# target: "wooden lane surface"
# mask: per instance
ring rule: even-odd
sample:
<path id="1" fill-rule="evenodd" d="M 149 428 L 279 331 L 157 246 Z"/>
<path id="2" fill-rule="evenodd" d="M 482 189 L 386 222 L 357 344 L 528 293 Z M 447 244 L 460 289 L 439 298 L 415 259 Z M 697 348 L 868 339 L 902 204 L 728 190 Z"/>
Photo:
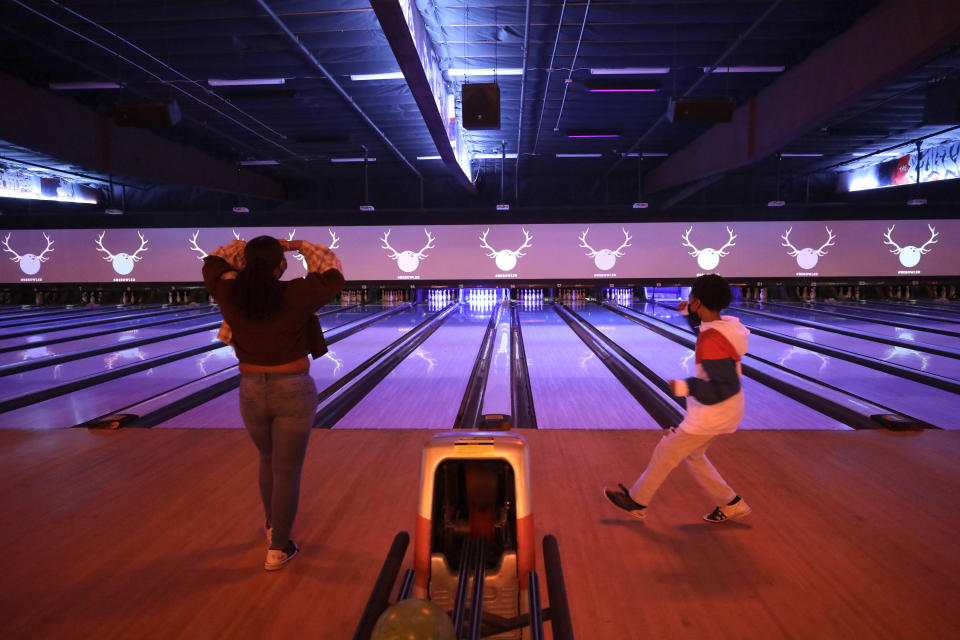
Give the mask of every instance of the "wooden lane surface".
<path id="1" fill-rule="evenodd" d="M 645 524 L 625 519 L 601 501 L 602 484 L 631 481 L 661 434 L 648 431 L 524 431 L 531 448 L 536 531 L 558 536 L 576 635 L 581 640 L 652 638 L 960 638 L 960 614 L 954 604 L 960 585 L 960 555 L 957 551 L 960 435 L 953 432 L 742 432 L 714 443 L 711 459 L 755 509 L 749 519 L 717 526 L 698 519 L 712 505 L 682 468 L 666 481 Z M 413 529 L 420 447 L 431 432 L 343 430 L 313 432 L 295 532 L 304 552 L 282 572 L 268 574 L 261 569 L 265 549 L 255 486 L 255 454 L 241 430 L 124 430 L 117 432 L 57 431 L 47 432 L 0 431 L 0 495 L 6 516 L 0 539 L 5 554 L 0 579 L 0 638 L 350 638 L 394 533 Z"/>

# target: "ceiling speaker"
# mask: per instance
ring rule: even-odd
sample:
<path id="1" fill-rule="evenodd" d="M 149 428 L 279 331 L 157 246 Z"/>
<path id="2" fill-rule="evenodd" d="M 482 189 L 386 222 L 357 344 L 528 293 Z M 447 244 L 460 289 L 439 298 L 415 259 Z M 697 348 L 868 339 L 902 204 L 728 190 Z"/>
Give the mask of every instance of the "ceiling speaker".
<path id="1" fill-rule="evenodd" d="M 181 113 L 178 105 L 176 101 L 168 104 L 158 103 L 123 105 L 115 105 L 114 110 L 115 123 L 120 126 L 151 127 L 163 127 L 176 125 L 181 120 Z"/>
<path id="2" fill-rule="evenodd" d="M 671 99 L 668 108 L 667 117 L 670 122 L 677 123 L 727 123 L 732 120 L 734 109 L 734 102 L 729 99 Z"/>
<path id="3" fill-rule="evenodd" d="M 461 99 L 462 127 L 469 130 L 500 129 L 500 90 L 497 83 L 471 83 L 461 85 Z"/>

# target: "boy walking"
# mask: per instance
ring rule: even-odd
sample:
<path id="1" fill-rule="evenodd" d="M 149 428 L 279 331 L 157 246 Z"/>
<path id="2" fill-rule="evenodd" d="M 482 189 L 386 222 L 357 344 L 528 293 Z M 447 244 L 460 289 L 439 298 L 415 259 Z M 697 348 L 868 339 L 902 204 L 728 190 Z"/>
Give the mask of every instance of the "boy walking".
<path id="1" fill-rule="evenodd" d="M 696 376 L 682 380 L 670 380 L 671 391 L 678 397 L 687 397 L 686 417 L 679 426 L 671 428 L 658 444 L 645 470 L 628 491 L 621 483 L 617 489 L 605 488 L 604 495 L 613 506 L 642 521 L 646 516 L 647 508 L 659 487 L 669 474 L 681 461 L 685 461 L 697 480 L 715 501 L 716 508 L 702 518 L 708 522 L 719 523 L 747 516 L 752 510 L 729 486 L 707 458 L 706 450 L 716 436 L 735 432 L 744 414 L 740 359 L 747 351 L 748 330 L 734 316 L 720 316 L 720 311 L 730 304 L 732 297 L 729 285 L 720 275 L 708 274 L 695 279 L 688 302 L 681 302 L 678 308 L 698 335 L 696 345 Z"/>

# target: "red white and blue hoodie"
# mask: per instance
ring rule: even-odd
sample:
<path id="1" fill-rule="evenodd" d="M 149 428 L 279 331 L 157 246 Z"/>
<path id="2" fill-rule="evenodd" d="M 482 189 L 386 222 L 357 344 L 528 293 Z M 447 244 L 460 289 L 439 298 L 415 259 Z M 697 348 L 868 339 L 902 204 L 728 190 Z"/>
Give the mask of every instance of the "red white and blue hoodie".
<path id="1" fill-rule="evenodd" d="M 720 320 L 700 323 L 696 346 L 696 376 L 678 382 L 677 396 L 687 397 L 687 414 L 679 428 L 688 433 L 702 435 L 715 435 L 731 433 L 736 430 L 744 415 L 744 398 L 741 386 L 741 358 L 747 351 L 747 338 L 750 332 L 734 316 L 721 316 Z"/>

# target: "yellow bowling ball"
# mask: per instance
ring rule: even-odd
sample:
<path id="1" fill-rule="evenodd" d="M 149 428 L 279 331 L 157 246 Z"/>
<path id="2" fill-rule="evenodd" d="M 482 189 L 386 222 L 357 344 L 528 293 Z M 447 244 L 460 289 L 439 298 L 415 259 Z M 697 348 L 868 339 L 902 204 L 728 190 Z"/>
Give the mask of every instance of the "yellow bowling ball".
<path id="1" fill-rule="evenodd" d="M 454 628 L 450 617 L 438 606 L 430 601 L 410 598 L 396 603 L 387 608 L 379 618 L 375 626 L 370 640 L 455 640 Z"/>

